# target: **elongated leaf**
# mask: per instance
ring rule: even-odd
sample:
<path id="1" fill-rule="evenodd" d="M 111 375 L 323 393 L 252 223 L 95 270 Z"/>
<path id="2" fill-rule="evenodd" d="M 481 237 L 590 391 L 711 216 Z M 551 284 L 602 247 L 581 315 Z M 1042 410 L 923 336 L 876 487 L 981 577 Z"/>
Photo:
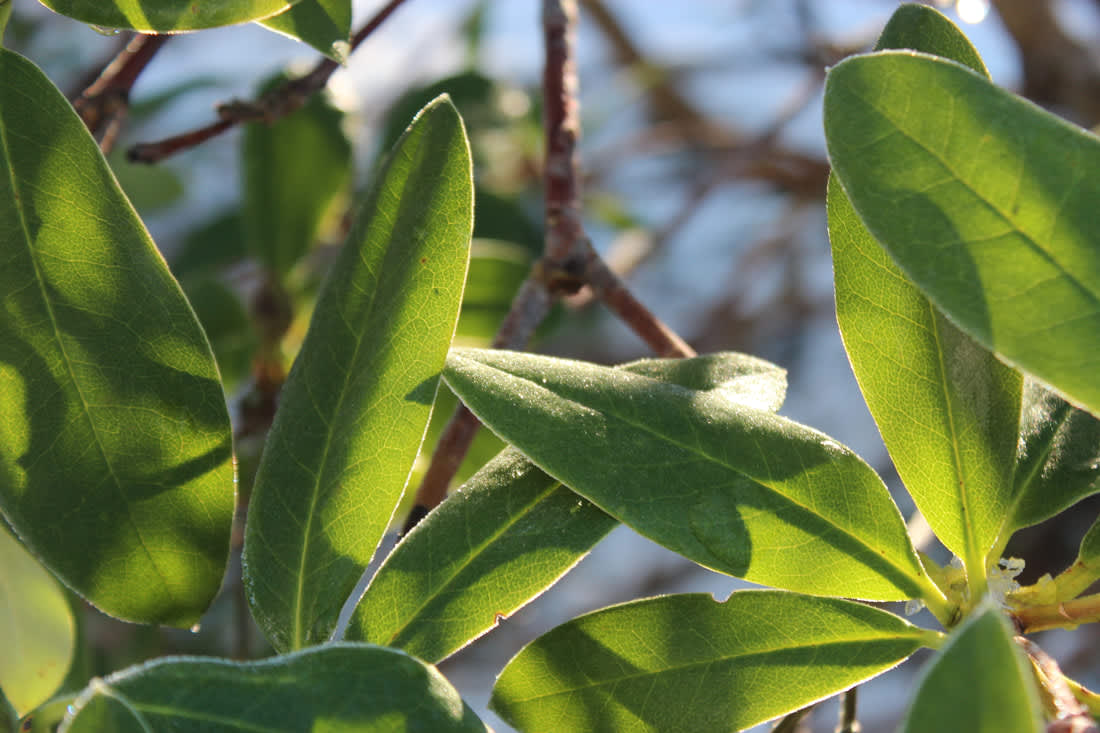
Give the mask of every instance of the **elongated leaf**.
<path id="1" fill-rule="evenodd" d="M 323 95 L 315 95 L 302 108 L 270 125 L 253 124 L 246 127 L 242 147 L 242 165 L 244 181 L 243 210 L 245 236 L 250 251 L 274 272 L 283 276 L 314 243 L 324 214 L 337 194 L 346 186 L 351 170 L 351 145 L 342 130 L 343 113 L 328 102 Z"/>
<path id="2" fill-rule="evenodd" d="M 470 266 L 455 340 L 457 344 L 472 346 L 488 346 L 492 340 L 509 310 L 513 299 L 520 286 L 530 272 L 531 256 L 528 250 L 516 244 L 495 240 L 474 238 L 472 246 Z M 475 223 L 478 216 L 475 208 Z"/>
<path id="3" fill-rule="evenodd" d="M 901 517 L 878 476 L 852 452 L 815 431 L 742 402 L 721 390 L 696 391 L 618 369 L 514 352 L 454 349 L 449 356 L 444 378 L 469 407 L 492 430 L 524 451 L 537 465 L 643 535 L 707 567 L 756 582 L 817 594 L 891 600 L 922 596 L 930 587 L 904 529 Z"/>
<path id="4" fill-rule="evenodd" d="M 1075 408 L 1034 380 L 1029 380 L 1026 386 L 1015 478 L 1014 510 L 1007 519 L 1005 532 L 1039 523 L 1057 514 L 1083 498 L 1100 490 L 1100 420 L 1086 411 Z"/>
<path id="5" fill-rule="evenodd" d="M 423 521 L 398 546 L 386 560 L 359 603 L 345 637 L 400 648 L 431 663 L 439 661 L 487 631 L 541 593 L 586 555 L 618 522 L 535 467 L 518 450 L 506 449 Z"/>
<path id="6" fill-rule="evenodd" d="M 496 682 L 490 706 L 512 725 L 526 733 L 541 731 L 731 731 L 746 728 L 826 697 L 895 666 L 935 636 L 889 613 L 851 602 L 773 591 L 736 592 L 723 604 L 704 594 L 675 595 L 637 601 L 595 612 L 561 625 L 525 647 L 504 669 Z"/>
<path id="7" fill-rule="evenodd" d="M 829 236 L 832 247 L 838 323 L 855 375 L 901 478 L 928 523 L 947 547 L 984 575 L 988 551 L 993 547 L 1012 500 L 1012 466 L 1016 448 L 1022 377 L 952 325 L 905 275 L 865 227 L 833 174 L 828 187 Z M 927 6 L 903 5 L 894 13 L 876 47 L 903 47 L 950 57 L 984 74 L 985 69 L 972 46 L 947 18 Z"/>
<path id="8" fill-rule="evenodd" d="M 226 565 L 234 501 L 230 424 L 213 356 L 192 311 L 85 128 L 63 96 L 38 69 L 18 55 L 0 50 L 0 317 L 0 509 L 29 549 L 68 585 L 107 613 L 135 621 L 192 626 L 217 592 Z"/>
<path id="9" fill-rule="evenodd" d="M 193 30 L 236 24 L 261 19 L 283 11 L 300 0 L 220 0 L 216 2 L 189 0 L 60 0 L 39 0 L 43 5 L 63 15 L 104 28 L 116 28 L 147 32 L 173 32 Z"/>
<path id="10" fill-rule="evenodd" d="M 379 174 L 318 301 L 306 339 L 287 380 L 257 474 L 246 526 L 244 576 L 255 618 L 278 650 L 294 649 L 324 641 L 332 631 L 340 609 L 377 546 L 400 499 L 425 432 L 445 355 L 455 328 L 468 259 L 472 225 L 471 164 L 462 121 L 446 97 L 424 108 Z"/>
<path id="11" fill-rule="evenodd" d="M 1099 516 L 1083 539 L 1079 549 L 1078 562 L 1093 568 L 1100 569 L 1100 518 Z"/>
<path id="12" fill-rule="evenodd" d="M 379 569 L 355 611 L 345 638 L 396 646 L 431 662 L 438 661 L 486 631 L 546 589 L 579 560 L 618 522 L 538 469 L 516 450 L 507 448 L 404 538 Z M 620 368 L 693 389 L 722 390 L 732 398 L 758 402 L 764 409 L 779 409 L 786 387 L 784 371 L 766 361 L 739 354 L 718 354 L 684 360 L 664 359 L 641 360 Z"/>
<path id="13" fill-rule="evenodd" d="M 1100 144 L 1093 136 L 1014 96 L 955 63 L 918 54 L 889 51 L 851 58 L 832 68 L 826 85 L 825 122 L 830 157 L 839 178 L 862 220 L 906 272 L 951 319 L 981 343 L 1100 415 L 1100 349 L 1100 260 L 1095 230 L 1095 202 L 1100 196 L 1100 179 L 1090 173 L 1100 165 Z"/>
<path id="14" fill-rule="evenodd" d="M 1001 611 L 990 605 L 975 614 L 953 633 L 938 656 L 931 661 L 920 683 L 912 706 L 902 728 L 903 733 L 942 733 L 946 731 L 966 731 L 970 733 L 1034 733 L 1042 729 L 1041 709 L 1033 675 L 1024 657 L 1012 640 L 1012 634 Z"/>
<path id="15" fill-rule="evenodd" d="M 349 52 L 349 40 L 352 10 L 350 0 L 300 0 L 297 4 L 276 16 L 260 21 L 262 25 L 277 32 L 302 41 L 338 62 L 343 63 L 346 59 Z"/>
<path id="16" fill-rule="evenodd" d="M 10 703 L 7 699 L 1 687 L 0 690 L 0 731 L 7 733 L 18 733 L 19 717 Z M 4 7 L 0 4 L 0 20 L 6 20 L 4 13 Z"/>
<path id="17" fill-rule="evenodd" d="M 19 716 L 51 697 L 64 680 L 74 655 L 75 625 L 65 594 L 53 578 L 4 528 L 0 526 L 0 650 L 0 688 Z"/>
<path id="18" fill-rule="evenodd" d="M 59 733 L 178 731 L 203 731 L 217 733 L 236 731 L 353 731 L 366 733 L 400 731 L 473 733 L 487 730 L 438 670 L 398 651 L 365 645 L 336 644 L 257 662 L 240 663 L 208 658 L 165 658 L 125 670 L 93 683 L 80 695 Z"/>

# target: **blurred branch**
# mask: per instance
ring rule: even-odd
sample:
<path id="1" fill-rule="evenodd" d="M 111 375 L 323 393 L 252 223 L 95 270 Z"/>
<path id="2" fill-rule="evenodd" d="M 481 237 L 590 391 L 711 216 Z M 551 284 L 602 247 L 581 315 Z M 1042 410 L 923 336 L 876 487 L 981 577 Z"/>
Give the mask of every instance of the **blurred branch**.
<path id="1" fill-rule="evenodd" d="M 108 154 L 113 147 L 128 110 L 130 93 L 139 76 L 162 46 L 168 41 L 169 36 L 135 34 L 103 68 L 73 102 L 74 108 L 91 133 L 100 139 L 100 146 L 103 153 Z"/>
<path id="2" fill-rule="evenodd" d="M 993 0 L 993 4 L 1020 51 L 1024 78 L 1022 94 L 1039 103 L 1056 109 L 1086 126 L 1091 126 L 1100 121 L 1100 54 L 1068 35 L 1058 20 L 1050 0 Z"/>
<path id="3" fill-rule="evenodd" d="M 1079 701 L 1070 688 L 1056 661 L 1043 651 L 1037 644 L 1022 636 L 1016 636 L 1015 640 L 1025 651 L 1039 675 L 1044 692 L 1048 695 L 1053 707 L 1052 714 L 1055 720 L 1046 727 L 1047 733 L 1100 733 L 1099 729 L 1084 705 Z"/>
<path id="4" fill-rule="evenodd" d="M 197 129 L 160 141 L 135 145 L 126 154 L 132 162 L 155 163 L 174 154 L 196 146 L 242 123 L 262 121 L 268 124 L 299 109 L 310 97 L 324 88 L 332 75 L 339 67 L 338 63 L 325 57 L 306 75 L 286 82 L 253 101 L 234 100 L 218 108 L 218 121 Z M 349 53 L 353 52 L 406 0 L 389 0 L 352 38 Z"/>
<path id="5" fill-rule="evenodd" d="M 577 93 L 579 85 L 575 62 L 577 0 L 542 0 L 542 22 L 546 61 L 543 75 L 545 152 L 544 171 L 546 232 L 543 257 L 537 261 L 519 291 L 492 345 L 496 348 L 524 349 L 556 298 L 578 292 L 584 285 L 589 284 L 618 316 L 660 354 L 666 356 L 694 356 L 694 351 L 635 298 L 597 255 L 584 231 L 580 200 L 580 178 L 576 158 L 576 148 L 580 133 Z M 449 485 L 467 453 L 479 426 L 476 417 L 461 404 L 446 426 L 423 479 L 403 531 L 409 532 L 427 513 L 445 499 Z"/>

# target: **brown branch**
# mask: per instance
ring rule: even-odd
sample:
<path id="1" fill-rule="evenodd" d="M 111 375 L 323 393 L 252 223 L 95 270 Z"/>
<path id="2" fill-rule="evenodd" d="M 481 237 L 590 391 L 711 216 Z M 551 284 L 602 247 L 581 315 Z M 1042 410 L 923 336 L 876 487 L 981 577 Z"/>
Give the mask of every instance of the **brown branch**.
<path id="1" fill-rule="evenodd" d="M 105 154 L 110 153 L 128 111 L 130 93 L 139 76 L 162 46 L 168 41 L 169 36 L 136 34 L 125 45 L 103 68 L 93 81 L 79 95 L 73 102 L 74 108 L 93 136 L 100 136 L 100 147 Z"/>
<path id="2" fill-rule="evenodd" d="M 258 121 L 270 123 L 299 109 L 313 95 L 325 87 L 333 73 L 339 68 L 339 63 L 324 57 L 307 75 L 285 82 L 252 102 L 235 100 L 218 107 L 218 121 L 185 133 L 155 142 L 136 145 L 128 151 L 127 156 L 132 162 L 155 163 L 183 150 L 189 149 L 240 124 Z M 349 53 L 354 51 L 406 0 L 389 0 L 352 38 Z"/>
<path id="3" fill-rule="evenodd" d="M 1039 675 L 1044 689 L 1053 705 L 1053 715 L 1055 719 L 1046 729 L 1047 733 L 1100 733 L 1094 721 L 1085 706 L 1078 700 L 1069 686 L 1057 662 L 1032 641 L 1022 636 L 1016 636 L 1015 640 L 1026 652 Z"/>

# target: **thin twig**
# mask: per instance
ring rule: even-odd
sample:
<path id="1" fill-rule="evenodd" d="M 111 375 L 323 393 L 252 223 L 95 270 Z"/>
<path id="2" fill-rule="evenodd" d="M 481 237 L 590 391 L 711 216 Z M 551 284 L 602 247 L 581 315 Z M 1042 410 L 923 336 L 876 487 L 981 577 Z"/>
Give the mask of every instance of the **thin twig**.
<path id="1" fill-rule="evenodd" d="M 1055 719 L 1047 728 L 1047 733 L 1100 733 L 1100 730 L 1086 708 L 1078 700 L 1067 683 L 1056 661 L 1042 650 L 1037 644 L 1022 636 L 1018 636 L 1014 639 L 1026 652 L 1041 675 L 1044 687 L 1049 694 L 1053 703 Z"/>
<path id="2" fill-rule="evenodd" d="M 812 704 L 787 715 L 775 724 L 770 733 L 795 733 L 804 729 L 803 725 L 803 721 L 806 717 L 814 708 L 816 704 Z"/>
<path id="3" fill-rule="evenodd" d="M 836 733 L 860 733 L 862 727 L 857 719 L 857 687 L 853 687 L 843 693 L 841 697 L 841 702 L 838 725 L 835 730 Z"/>
<path id="4" fill-rule="evenodd" d="M 126 154 L 132 162 L 155 163 L 176 153 L 191 148 L 240 124 L 261 120 L 270 123 L 299 109 L 313 95 L 325 87 L 333 73 L 339 68 L 339 63 L 324 57 L 307 75 L 285 82 L 253 102 L 232 101 L 218 108 L 218 121 L 185 133 L 155 142 L 135 145 Z M 349 53 L 354 51 L 406 0 L 390 0 L 352 37 Z"/>
<path id="5" fill-rule="evenodd" d="M 92 134 L 100 137 L 100 149 L 106 154 L 112 149 L 128 111 L 130 93 L 139 76 L 160 49 L 168 41 L 169 36 L 135 34 L 126 44 L 103 68 L 92 83 L 85 88 L 73 102 L 74 108 Z"/>

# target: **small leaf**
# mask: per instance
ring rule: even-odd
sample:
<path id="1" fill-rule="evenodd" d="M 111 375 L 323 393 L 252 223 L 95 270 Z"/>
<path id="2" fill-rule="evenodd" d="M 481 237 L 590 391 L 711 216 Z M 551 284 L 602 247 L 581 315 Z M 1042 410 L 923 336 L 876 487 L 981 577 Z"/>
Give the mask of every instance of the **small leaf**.
<path id="1" fill-rule="evenodd" d="M 987 604 L 953 632 L 939 654 L 928 665 L 902 729 L 903 733 L 942 733 L 946 731 L 965 731 L 969 733 L 1034 733 L 1043 729 L 1040 704 L 1033 674 L 1023 655 L 1012 640 L 1012 634 L 1001 611 Z"/>
<path id="2" fill-rule="evenodd" d="M 323 647 L 255 662 L 237 663 L 219 659 L 192 657 L 163 658 L 93 681 L 78 698 L 59 733 L 144 733 L 158 731 L 293 731 L 384 733 L 397 730 L 406 731 L 470 733 L 488 731 L 440 672 L 398 651 L 365 645 L 331 644 Z"/>
<path id="3" fill-rule="evenodd" d="M 300 0 L 220 0 L 216 2 L 189 0 L 99 0 L 92 2 L 86 0 L 39 0 L 43 5 L 58 13 L 80 21 L 107 29 L 128 29 L 141 32 L 178 32 L 230 25 L 258 20 L 281 12 Z"/>
<path id="4" fill-rule="evenodd" d="M 456 343 L 471 346 L 488 346 L 509 310 L 516 293 L 530 271 L 531 257 L 526 248 L 507 242 L 474 238 L 472 246 L 470 266 L 456 334 Z"/>
<path id="5" fill-rule="evenodd" d="M 514 448 L 505 450 L 423 520 L 388 556 L 357 606 L 345 638 L 396 647 L 427 661 L 437 662 L 487 631 L 543 592 L 589 552 L 618 522 L 538 469 Z"/>
<path id="6" fill-rule="evenodd" d="M 0 650 L 0 686 L 17 715 L 21 715 L 48 699 L 65 679 L 73 658 L 75 649 L 75 624 L 65 594 L 51 575 L 0 525 Z"/>
<path id="7" fill-rule="evenodd" d="M 825 125 L 830 157 L 837 174 L 861 219 L 906 273 L 955 323 L 986 347 L 1056 388 L 1072 402 L 1100 415 L 1100 349 L 1100 266 L 1095 237 L 1095 202 L 1100 196 L 1100 178 L 1089 174 L 1100 165 L 1100 141 L 951 61 L 907 52 L 886 51 L 847 59 L 830 70 L 825 94 Z"/>
<path id="8" fill-rule="evenodd" d="M 615 606 L 567 622 L 532 642 L 510 661 L 497 679 L 490 705 L 509 724 L 528 733 L 539 731 L 739 731 L 827 697 L 895 666 L 936 635 L 913 626 L 892 614 L 853 602 L 774 591 L 742 591 L 720 604 L 705 594 L 663 596 Z"/>
<path id="9" fill-rule="evenodd" d="M 270 125 L 252 124 L 245 129 L 242 146 L 242 166 L 244 183 L 243 223 L 246 242 L 251 252 L 276 274 L 285 275 L 314 243 L 326 211 L 346 185 L 351 171 L 351 146 L 342 129 L 343 113 L 328 102 L 323 95 L 314 95 L 302 108 Z"/>
<path id="10" fill-rule="evenodd" d="M 62 95 L 38 69 L 17 54 L 0 51 L 0 289 L 0 507 L 19 537 L 60 579 L 105 612 L 132 621 L 192 626 L 218 591 L 227 561 L 234 500 L 230 423 L 214 359 L 193 312 L 80 119 Z"/>
<path id="11" fill-rule="evenodd" d="M 351 0 L 301 0 L 296 5 L 277 15 L 259 22 L 264 26 L 274 31 L 306 43 L 337 62 L 344 63 L 350 50 L 348 43 L 352 13 Z"/>
<path id="12" fill-rule="evenodd" d="M 1100 517 L 1098 517 L 1083 539 L 1080 546 L 1077 562 L 1094 570 L 1100 570 Z"/>
<path id="13" fill-rule="evenodd" d="M 471 164 L 461 117 L 446 98 L 439 98 L 416 118 L 378 178 L 320 295 L 305 341 L 284 387 L 256 477 L 246 526 L 244 577 L 255 619 L 278 650 L 293 650 L 328 639 L 340 609 L 375 550 L 402 495 L 430 416 L 440 373 L 455 327 L 468 258 L 472 224 Z"/>
<path id="14" fill-rule="evenodd" d="M 621 370 L 541 356 L 500 351 L 452 349 L 444 377 L 472 411 L 496 433 L 525 452 L 537 465 L 645 536 L 705 566 L 755 582 L 817 594 L 893 601 L 933 593 L 907 536 L 900 514 L 878 476 L 852 452 L 813 430 L 767 412 L 726 389 L 699 391 Z"/>
<path id="15" fill-rule="evenodd" d="M 917 506 L 943 544 L 984 576 L 988 552 L 994 545 L 1012 499 L 1012 458 L 1015 454 L 1022 377 L 950 323 L 896 265 L 863 224 L 834 175 L 830 175 L 827 203 L 834 272 L 838 324 L 855 374 L 898 472 Z M 919 5 L 902 5 L 886 26 L 876 48 L 908 48 L 947 56 L 985 73 L 984 67 L 970 43 L 952 23 L 935 10 Z"/>
<path id="16" fill-rule="evenodd" d="M 1086 411 L 1075 408 L 1035 380 L 1029 380 L 1026 385 L 1015 477 L 1014 510 L 1006 522 L 1006 533 L 1041 522 L 1063 511 L 1082 499 L 1100 490 L 1100 420 Z"/>

